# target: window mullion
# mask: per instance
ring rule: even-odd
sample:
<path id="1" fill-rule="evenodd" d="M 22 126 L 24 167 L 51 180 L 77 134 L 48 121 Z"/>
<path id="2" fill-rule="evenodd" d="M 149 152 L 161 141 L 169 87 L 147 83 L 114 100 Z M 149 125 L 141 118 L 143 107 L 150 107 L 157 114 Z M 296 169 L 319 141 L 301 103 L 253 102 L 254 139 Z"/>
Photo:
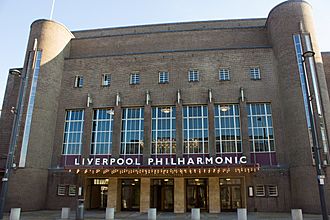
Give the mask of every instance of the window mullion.
<path id="1" fill-rule="evenodd" d="M 109 130 L 108 135 L 109 133 L 108 148 L 108 154 L 113 153 L 111 152 L 112 146 L 112 134 L 113 126 L 112 128 L 113 124 L 113 116 L 112 114 L 108 114 L 110 115 L 109 124 Z"/>
<path id="2" fill-rule="evenodd" d="M 139 108 L 139 117 L 138 121 L 139 129 L 139 136 L 138 151 L 139 156 L 141 152 L 141 137 L 142 129 L 141 131 L 142 117 L 142 108 Z"/>
<path id="3" fill-rule="evenodd" d="M 233 108 L 233 113 L 232 117 L 234 122 L 234 139 L 235 149 L 236 153 L 238 153 L 237 146 L 237 138 L 236 123 L 236 116 L 235 105 L 230 106 Z"/>
<path id="4" fill-rule="evenodd" d="M 254 128 L 253 117 L 252 108 L 252 104 L 249 105 L 250 111 L 251 126 L 252 141 L 252 148 L 254 149 L 252 149 L 255 154 L 255 145 L 254 132 Z"/>
<path id="5" fill-rule="evenodd" d="M 170 154 L 172 154 L 172 140 L 173 136 L 172 135 L 173 132 L 172 127 L 173 129 L 172 125 L 173 127 L 172 123 L 173 125 L 172 120 L 172 116 L 173 112 L 172 114 L 173 110 L 171 106 L 170 108 L 170 116 L 169 114 L 170 125 L 169 129 L 170 135 L 169 143 L 170 149 Z"/>
<path id="6" fill-rule="evenodd" d="M 204 106 L 199 107 L 201 108 L 201 126 L 202 130 L 201 128 L 202 138 L 202 153 L 205 153 L 205 145 L 204 141 L 205 143 L 204 136 L 204 130 L 205 132 L 204 123 L 204 113 L 203 115 L 204 111 Z"/>
<path id="7" fill-rule="evenodd" d="M 159 131 L 158 124 L 158 106 L 156 109 L 156 120 L 155 125 L 156 123 L 155 132 L 155 153 L 157 156 L 158 150 L 158 129 Z"/>
<path id="8" fill-rule="evenodd" d="M 94 146 L 95 144 L 94 149 L 94 150 L 93 154 L 95 155 L 98 150 L 97 151 L 98 142 L 98 138 L 97 140 L 99 129 L 99 122 L 98 124 L 99 120 L 99 110 L 97 110 L 96 113 L 96 118 L 95 122 L 96 124 L 95 129 L 96 127 L 95 135 Z"/>
<path id="9" fill-rule="evenodd" d="M 68 126 L 67 137 L 66 137 L 67 139 L 65 140 L 66 142 L 65 154 L 67 155 L 69 151 L 69 141 L 68 143 L 70 135 L 71 123 L 70 121 L 71 117 L 72 111 L 69 111 L 68 113 L 69 117 L 68 122 Z"/>
<path id="10" fill-rule="evenodd" d="M 265 132 L 268 132 L 264 135 L 266 135 L 268 146 L 268 152 L 271 152 L 270 143 L 269 132 L 268 119 L 267 115 L 268 117 L 267 110 L 267 104 L 264 104 L 263 108 L 264 106 L 265 116 L 265 121 L 266 125 Z"/>
<path id="11" fill-rule="evenodd" d="M 82 111 L 82 117 L 80 122 L 81 124 L 80 137 L 79 150 L 79 154 L 81 154 L 82 142 L 83 128 L 84 115 L 84 111 Z"/>
<path id="12" fill-rule="evenodd" d="M 124 140 L 123 142 L 124 146 L 124 150 L 123 154 L 126 155 L 127 150 L 126 149 L 127 145 L 126 140 L 127 140 L 127 136 L 128 126 L 127 128 L 128 124 L 128 109 L 126 109 L 128 108 L 124 109 L 125 113 L 125 129 L 123 130 L 124 132 Z"/>
<path id="13" fill-rule="evenodd" d="M 219 131 L 219 141 L 220 147 L 219 152 L 221 155 L 222 151 L 222 136 L 221 138 L 222 133 L 221 118 L 220 105 L 217 106 L 218 110 L 218 119 L 219 129 L 218 127 Z"/>
<path id="14" fill-rule="evenodd" d="M 186 111 L 187 117 L 186 116 L 187 120 L 187 131 L 186 129 L 187 133 L 187 152 L 189 155 L 190 151 L 190 138 L 189 140 L 190 136 L 190 133 L 189 126 L 190 128 L 189 123 L 190 123 L 189 118 L 189 108 L 191 107 L 187 107 L 186 109 L 187 113 Z"/>

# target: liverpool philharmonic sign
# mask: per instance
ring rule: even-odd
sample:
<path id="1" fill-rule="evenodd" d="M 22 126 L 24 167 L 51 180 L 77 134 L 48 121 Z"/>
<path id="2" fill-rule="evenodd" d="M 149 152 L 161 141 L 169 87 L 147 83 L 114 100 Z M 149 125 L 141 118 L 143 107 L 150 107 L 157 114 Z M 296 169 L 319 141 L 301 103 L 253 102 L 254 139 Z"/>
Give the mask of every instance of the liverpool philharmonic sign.
<path id="1" fill-rule="evenodd" d="M 150 166 L 183 166 L 206 165 L 212 166 L 217 165 L 233 165 L 246 164 L 247 160 L 246 156 L 225 156 L 221 157 L 220 156 L 216 157 L 205 157 L 185 158 L 181 157 L 175 158 L 148 158 L 147 164 L 142 164 L 138 158 L 101 158 L 97 157 L 89 158 L 75 158 L 74 162 L 74 166 L 133 166 L 145 165 Z"/>

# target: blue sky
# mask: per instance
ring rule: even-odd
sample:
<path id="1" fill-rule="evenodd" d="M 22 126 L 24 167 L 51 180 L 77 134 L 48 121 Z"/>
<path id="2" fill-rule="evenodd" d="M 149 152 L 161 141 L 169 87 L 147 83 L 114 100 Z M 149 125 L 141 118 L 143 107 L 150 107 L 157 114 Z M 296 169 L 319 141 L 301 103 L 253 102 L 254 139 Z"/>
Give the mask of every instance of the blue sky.
<path id="1" fill-rule="evenodd" d="M 232 19 L 243 18 L 254 18 L 267 17 L 270 10 L 279 3 L 285 0 L 184 0 L 95 0 L 91 1 L 85 0 L 56 0 L 53 16 L 53 20 L 60 22 L 66 26 L 71 30 L 93 29 L 97 28 L 162 23 L 191 21 Z M 22 67 L 29 31 L 30 25 L 34 20 L 42 18 L 49 18 L 52 4 L 52 0 L 0 0 L 0 13 L 1 37 L 0 46 L 1 50 L 0 57 L 0 104 L 1 108 L 7 79 L 8 69 L 16 67 Z M 322 51 L 330 51 L 330 17 L 329 13 L 330 5 L 330 0 L 308 0 L 313 6 L 315 23 L 319 41 L 319 45 Z"/>

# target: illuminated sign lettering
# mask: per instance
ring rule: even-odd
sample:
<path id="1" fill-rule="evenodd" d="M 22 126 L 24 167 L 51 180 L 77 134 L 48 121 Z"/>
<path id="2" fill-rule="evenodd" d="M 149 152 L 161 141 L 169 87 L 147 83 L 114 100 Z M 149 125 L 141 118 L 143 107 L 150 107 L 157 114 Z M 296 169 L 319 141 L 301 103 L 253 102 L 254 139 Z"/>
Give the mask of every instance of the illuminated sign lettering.
<path id="1" fill-rule="evenodd" d="M 151 166 L 183 166 L 206 165 L 229 165 L 246 164 L 247 160 L 246 156 L 226 156 L 220 157 L 205 157 L 185 158 L 181 157 L 177 158 L 148 158 L 146 165 Z M 75 166 L 133 166 L 137 166 L 142 165 L 138 158 L 102 158 L 96 157 L 94 158 L 75 158 L 74 163 Z"/>

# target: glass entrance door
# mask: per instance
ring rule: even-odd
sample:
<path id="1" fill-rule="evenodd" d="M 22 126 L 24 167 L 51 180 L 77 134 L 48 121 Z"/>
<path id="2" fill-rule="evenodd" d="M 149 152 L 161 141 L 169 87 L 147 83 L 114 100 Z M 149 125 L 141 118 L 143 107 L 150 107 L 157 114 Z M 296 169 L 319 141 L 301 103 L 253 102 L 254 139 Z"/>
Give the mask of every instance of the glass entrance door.
<path id="1" fill-rule="evenodd" d="M 139 211 L 140 207 L 140 183 L 139 179 L 128 179 L 126 180 L 122 180 L 121 187 L 122 185 L 121 196 L 121 210 L 124 211 Z"/>
<path id="2" fill-rule="evenodd" d="M 208 199 L 207 180 L 208 179 L 188 179 L 186 183 L 186 197 L 187 211 L 189 211 L 193 208 L 199 208 L 202 210 L 207 210 L 208 208 L 208 202 L 207 204 Z"/>
<path id="3" fill-rule="evenodd" d="M 173 179 L 153 179 L 151 183 L 151 194 L 150 207 L 153 208 L 157 208 L 157 210 L 162 211 L 174 211 L 174 188 Z"/>
<path id="4" fill-rule="evenodd" d="M 101 203 L 100 207 L 103 209 L 105 209 L 107 206 L 108 190 L 108 186 L 101 186 Z"/>
<path id="5" fill-rule="evenodd" d="M 91 184 L 87 186 L 90 190 L 89 191 L 89 199 L 88 203 L 86 200 L 86 207 L 92 209 L 105 209 L 107 206 L 108 185 L 108 179 L 103 179 L 99 178 L 101 179 L 91 179 L 89 180 Z"/>
<path id="6" fill-rule="evenodd" d="M 221 211 L 236 211 L 237 209 L 242 207 L 241 183 L 241 179 L 232 179 L 226 178 L 228 179 L 220 179 L 220 195 L 221 207 Z"/>

